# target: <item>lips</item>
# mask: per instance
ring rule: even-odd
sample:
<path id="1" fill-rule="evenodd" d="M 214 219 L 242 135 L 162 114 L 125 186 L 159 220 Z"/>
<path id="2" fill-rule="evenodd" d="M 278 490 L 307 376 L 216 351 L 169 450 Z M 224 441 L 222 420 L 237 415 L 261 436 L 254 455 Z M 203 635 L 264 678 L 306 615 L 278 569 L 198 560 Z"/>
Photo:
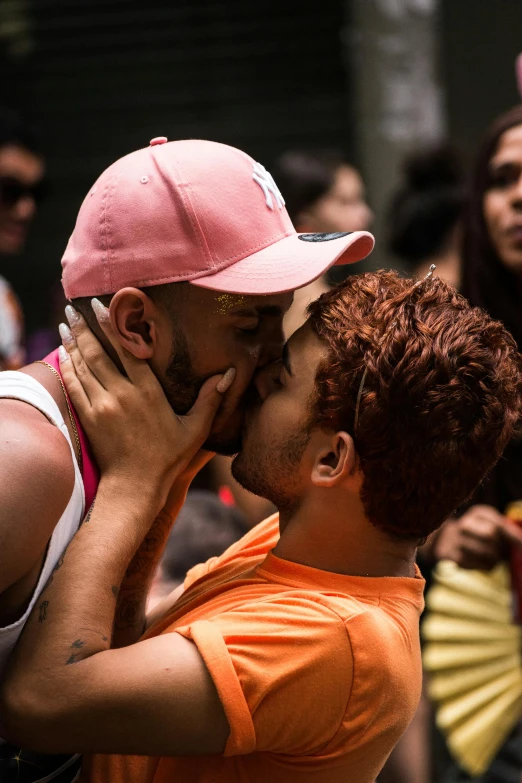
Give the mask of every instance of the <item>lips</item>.
<path id="1" fill-rule="evenodd" d="M 522 243 L 522 225 L 517 225 L 515 226 L 511 226 L 506 232 L 510 239 L 517 244 Z"/>
<path id="2" fill-rule="evenodd" d="M 14 223 L 4 224 L 3 233 L 9 237 L 10 239 L 21 240 L 25 237 L 27 230 L 26 224 Z"/>

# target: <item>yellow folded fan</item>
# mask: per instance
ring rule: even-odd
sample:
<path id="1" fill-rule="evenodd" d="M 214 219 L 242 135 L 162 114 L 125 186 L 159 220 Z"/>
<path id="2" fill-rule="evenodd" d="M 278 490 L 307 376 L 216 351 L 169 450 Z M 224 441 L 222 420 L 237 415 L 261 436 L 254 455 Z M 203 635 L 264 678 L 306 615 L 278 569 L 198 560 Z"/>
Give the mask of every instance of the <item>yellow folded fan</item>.
<path id="1" fill-rule="evenodd" d="M 489 573 L 462 569 L 450 561 L 441 561 L 434 570 L 434 583 L 427 597 L 427 614 L 422 626 L 422 633 L 425 644 L 423 658 L 424 668 L 428 675 L 428 692 L 436 707 L 436 723 L 445 736 L 450 750 L 462 768 L 471 775 L 478 776 L 489 767 L 496 754 L 522 715 L 522 629 L 513 622 L 510 576 L 507 568 L 503 563 Z"/>

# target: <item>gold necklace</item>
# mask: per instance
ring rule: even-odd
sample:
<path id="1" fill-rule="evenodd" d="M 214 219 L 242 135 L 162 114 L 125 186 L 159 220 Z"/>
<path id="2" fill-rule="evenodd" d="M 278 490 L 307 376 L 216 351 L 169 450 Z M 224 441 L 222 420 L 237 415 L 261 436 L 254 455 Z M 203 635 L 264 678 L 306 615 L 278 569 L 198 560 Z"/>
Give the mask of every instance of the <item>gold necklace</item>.
<path id="1" fill-rule="evenodd" d="M 60 375 L 54 367 L 45 361 L 39 360 L 34 363 L 39 363 L 49 368 L 58 379 L 63 393 L 68 412 L 69 417 L 77 448 L 78 456 L 78 461 L 80 472 L 83 473 L 83 462 L 81 445 L 78 432 L 74 418 L 63 381 Z"/>

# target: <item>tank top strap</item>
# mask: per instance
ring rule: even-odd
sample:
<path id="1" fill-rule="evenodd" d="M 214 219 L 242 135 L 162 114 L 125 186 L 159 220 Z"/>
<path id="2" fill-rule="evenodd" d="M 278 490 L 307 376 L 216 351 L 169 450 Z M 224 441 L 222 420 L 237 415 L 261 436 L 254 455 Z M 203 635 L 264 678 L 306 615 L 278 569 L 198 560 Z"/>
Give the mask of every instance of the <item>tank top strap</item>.
<path id="1" fill-rule="evenodd" d="M 0 398 L 19 400 L 25 402 L 39 410 L 50 422 L 59 428 L 66 438 L 75 457 L 75 454 L 67 426 L 57 404 L 50 393 L 37 381 L 31 376 L 19 371 L 2 371 L 0 375 Z"/>
<path id="2" fill-rule="evenodd" d="M 69 445 L 74 471 L 74 485 L 68 504 L 56 525 L 49 541 L 43 565 L 34 591 L 25 612 L 11 625 L 0 627 L 0 679 L 9 656 L 22 630 L 24 625 L 61 556 L 77 531 L 85 512 L 85 496 L 83 483 L 71 438 L 63 417 L 56 402 L 47 390 L 31 376 L 19 371 L 0 371 L 0 399 L 11 399 L 25 402 L 41 412 L 49 421 L 61 431 Z"/>
<path id="3" fill-rule="evenodd" d="M 76 426 L 80 442 L 82 454 L 82 476 L 85 493 L 86 509 L 89 509 L 93 502 L 96 494 L 99 482 L 99 472 L 87 438 L 80 421 L 69 397 L 68 398 L 70 407 Z M 58 351 L 57 349 L 43 359 L 44 362 L 50 365 L 61 375 Z"/>

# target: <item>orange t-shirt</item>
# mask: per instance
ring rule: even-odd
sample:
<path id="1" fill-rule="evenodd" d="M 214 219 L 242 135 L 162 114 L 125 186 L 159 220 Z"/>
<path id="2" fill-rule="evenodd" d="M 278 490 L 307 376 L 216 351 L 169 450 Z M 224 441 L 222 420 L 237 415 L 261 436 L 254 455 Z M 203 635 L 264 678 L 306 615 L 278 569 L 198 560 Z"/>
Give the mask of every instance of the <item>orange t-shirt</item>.
<path id="1" fill-rule="evenodd" d="M 186 577 L 186 590 L 168 615 L 145 636 L 177 632 L 196 643 L 217 689 L 230 726 L 230 734 L 223 756 L 183 757 L 96 756 L 85 760 L 82 781 L 101 783 L 295 783 L 305 780 L 317 783 L 373 783 L 387 757 L 414 715 L 421 693 L 421 668 L 418 621 L 423 607 L 423 580 L 418 571 L 416 578 L 380 578 L 347 576 L 319 570 L 280 559 L 270 552 L 279 539 L 278 515 L 261 523 L 219 557 L 193 568 Z"/>

